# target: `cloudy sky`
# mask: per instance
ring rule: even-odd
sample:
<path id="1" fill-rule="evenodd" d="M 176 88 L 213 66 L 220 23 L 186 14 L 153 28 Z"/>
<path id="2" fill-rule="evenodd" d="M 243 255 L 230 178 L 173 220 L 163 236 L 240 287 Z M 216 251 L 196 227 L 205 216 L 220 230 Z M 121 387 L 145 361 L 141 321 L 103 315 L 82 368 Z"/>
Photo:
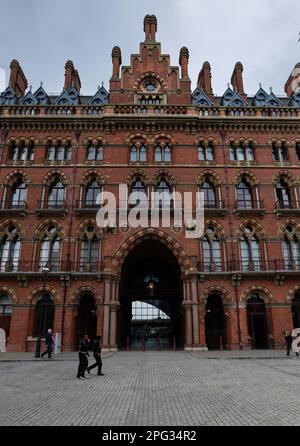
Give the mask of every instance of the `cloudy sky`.
<path id="1" fill-rule="evenodd" d="M 143 19 L 146 14 L 156 14 L 158 21 L 157 40 L 162 43 L 162 51 L 171 55 L 171 63 L 177 66 L 180 47 L 188 46 L 190 53 L 189 75 L 194 89 L 200 68 L 206 59 L 212 64 L 213 86 L 215 94 L 223 94 L 231 77 L 234 65 L 238 61 L 243 62 L 245 90 L 249 94 L 254 94 L 257 90 L 260 82 L 267 91 L 271 85 L 275 93 L 282 95 L 284 85 L 295 64 L 300 61 L 300 42 L 298 42 L 300 27 L 300 4 L 299 0 L 117 0 L 0 0 L 0 67 L 8 72 L 9 62 L 14 58 L 18 59 L 34 91 L 42 81 L 47 92 L 60 92 L 64 82 L 64 67 L 66 60 L 72 59 L 80 74 L 83 94 L 93 94 L 102 80 L 107 89 L 111 71 L 111 50 L 114 45 L 120 45 L 122 52 L 122 60 L 126 66 L 129 62 L 130 54 L 138 52 L 139 42 L 144 40 Z"/>

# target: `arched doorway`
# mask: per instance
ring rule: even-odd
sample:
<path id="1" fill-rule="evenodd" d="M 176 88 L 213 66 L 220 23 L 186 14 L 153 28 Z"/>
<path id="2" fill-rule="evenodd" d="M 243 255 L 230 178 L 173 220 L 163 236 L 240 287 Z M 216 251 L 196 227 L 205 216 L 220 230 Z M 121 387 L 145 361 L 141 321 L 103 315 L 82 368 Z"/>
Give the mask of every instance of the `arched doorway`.
<path id="1" fill-rule="evenodd" d="M 11 320 L 12 312 L 12 302 L 10 297 L 6 294 L 0 294 L 0 328 L 1 328 L 5 331 L 6 339 L 9 337 Z"/>
<path id="2" fill-rule="evenodd" d="M 217 294 L 212 294 L 208 297 L 206 305 L 205 322 L 206 343 L 209 350 L 218 350 L 225 349 L 227 341 L 226 338 L 226 330 L 224 309 L 222 297 Z"/>
<path id="3" fill-rule="evenodd" d="M 257 294 L 252 294 L 250 298 L 247 301 L 247 312 L 248 332 L 251 339 L 252 347 L 254 349 L 268 349 L 268 331 L 266 314 L 266 310 L 264 300 Z"/>
<path id="4" fill-rule="evenodd" d="M 174 342 L 178 348 L 183 347 L 184 333 L 181 301 L 182 303 L 182 286 L 180 270 L 177 260 L 167 247 L 154 238 L 150 238 L 135 246 L 125 259 L 121 272 L 120 293 L 120 309 L 118 321 L 118 348 L 125 348 L 129 342 L 131 349 L 141 349 L 144 343 L 145 349 L 168 348 L 172 347 Z"/>
<path id="5" fill-rule="evenodd" d="M 292 308 L 291 306 L 293 324 L 293 328 L 300 328 L 300 292 L 297 292 L 292 300 Z"/>
<path id="6" fill-rule="evenodd" d="M 91 342 L 92 343 L 96 336 L 97 332 L 97 320 L 96 305 L 94 297 L 90 294 L 84 294 L 80 299 L 77 312 L 76 319 L 75 344 L 75 348 L 77 348 L 80 340 L 84 334 L 88 334 Z"/>
<path id="7" fill-rule="evenodd" d="M 45 336 L 48 329 L 53 329 L 54 325 L 55 307 L 54 302 L 51 297 L 48 293 L 44 293 L 41 297 L 36 303 L 34 319 L 34 331 L 33 336 Z"/>

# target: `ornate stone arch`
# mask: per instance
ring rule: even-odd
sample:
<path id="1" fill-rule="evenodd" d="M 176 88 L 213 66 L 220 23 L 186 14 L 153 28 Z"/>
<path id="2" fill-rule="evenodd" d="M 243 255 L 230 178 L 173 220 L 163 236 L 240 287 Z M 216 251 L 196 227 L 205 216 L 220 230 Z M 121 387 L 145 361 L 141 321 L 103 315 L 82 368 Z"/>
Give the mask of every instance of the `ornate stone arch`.
<path id="1" fill-rule="evenodd" d="M 70 136 L 56 136 L 58 137 L 46 136 L 48 137 L 44 138 L 43 143 L 45 145 L 52 144 L 56 146 L 57 145 L 64 145 L 64 146 L 68 144 L 72 145 L 76 144 L 75 140 Z"/>
<path id="2" fill-rule="evenodd" d="M 87 218 L 79 224 L 75 232 L 76 235 L 75 236 L 77 240 L 82 240 L 80 239 L 84 236 L 86 227 L 89 225 L 93 225 L 93 226 L 95 229 L 95 233 L 99 240 L 101 240 L 103 237 L 103 229 L 98 227 L 97 223 L 96 223 L 95 219 L 91 218 Z"/>
<path id="3" fill-rule="evenodd" d="M 107 144 L 107 140 L 105 138 L 101 136 L 96 136 L 98 137 L 89 137 L 85 139 L 82 143 L 85 146 L 92 145 L 96 147 L 99 145 L 101 145 L 103 146 Z"/>
<path id="4" fill-rule="evenodd" d="M 16 292 L 12 288 L 5 286 L 0 286 L 0 294 L 7 294 L 9 298 L 10 298 L 13 304 L 17 304 L 18 302 L 18 296 Z"/>
<path id="5" fill-rule="evenodd" d="M 49 225 L 52 225 L 56 227 L 59 235 L 61 238 L 65 238 L 66 236 L 66 232 L 64 228 L 60 222 L 55 219 L 47 219 L 47 220 L 40 223 L 36 226 L 33 232 L 33 235 L 35 239 L 40 238 L 43 233 Z"/>
<path id="6" fill-rule="evenodd" d="M 217 294 L 221 297 L 224 304 L 228 304 L 232 303 L 232 298 L 228 290 L 221 286 L 213 285 L 204 290 L 204 292 L 200 295 L 199 302 L 199 303 L 204 304 L 206 305 L 208 297 L 212 294 Z"/>
<path id="7" fill-rule="evenodd" d="M 175 186 L 176 184 L 176 180 L 174 176 L 166 169 L 161 169 L 155 173 L 152 178 L 152 183 L 155 184 L 159 181 L 159 179 L 163 176 L 166 178 L 170 185 Z"/>
<path id="8" fill-rule="evenodd" d="M 54 304 L 60 304 L 62 303 L 62 299 L 58 291 L 52 285 L 46 284 L 44 285 L 40 285 L 32 289 L 30 293 L 28 295 L 26 301 L 26 303 L 33 305 L 36 305 L 37 302 L 43 293 L 49 293 L 50 297 L 54 300 Z"/>
<path id="9" fill-rule="evenodd" d="M 280 170 L 280 171 L 276 173 L 273 177 L 272 181 L 275 187 L 282 177 L 283 178 L 284 178 L 289 186 L 290 187 L 292 187 L 298 184 L 299 178 L 295 177 L 292 173 L 286 170 Z"/>
<path id="10" fill-rule="evenodd" d="M 30 184 L 30 180 L 27 174 L 27 173 L 22 170 L 18 169 L 15 169 L 15 170 L 9 173 L 6 177 L 3 183 L 6 186 L 12 186 L 16 180 L 16 179 L 21 177 L 26 184 Z"/>
<path id="11" fill-rule="evenodd" d="M 143 144 L 147 145 L 151 142 L 150 141 L 149 137 L 145 134 L 139 132 L 135 132 L 135 133 L 129 135 L 126 140 L 126 144 L 129 146 L 135 143 L 136 142 L 145 143 Z"/>
<path id="12" fill-rule="evenodd" d="M 17 220 L 9 218 L 5 220 L 0 223 L 0 233 L 5 232 L 5 230 L 8 226 L 12 225 L 16 227 L 19 235 L 21 239 L 25 236 L 25 231 L 24 229 Z"/>
<path id="13" fill-rule="evenodd" d="M 42 184 L 47 185 L 49 185 L 53 179 L 56 176 L 60 178 L 64 185 L 65 185 L 69 184 L 69 180 L 64 171 L 63 171 L 59 169 L 55 169 L 57 170 L 52 170 L 48 172 L 46 176 L 42 179 Z"/>
<path id="14" fill-rule="evenodd" d="M 214 185 L 215 186 L 219 186 L 222 184 L 221 180 L 217 174 L 217 173 L 211 170 L 203 170 L 198 176 L 196 181 L 198 185 L 201 185 L 203 182 L 205 178 L 209 177 L 212 181 Z"/>
<path id="15" fill-rule="evenodd" d="M 205 221 L 205 225 L 204 234 L 208 226 L 212 226 L 216 229 L 216 233 L 219 238 L 221 239 L 225 239 L 226 235 L 226 233 L 223 227 L 217 220 L 211 218 L 206 220 Z"/>
<path id="16" fill-rule="evenodd" d="M 153 228 L 148 228 L 136 232 L 130 237 L 119 245 L 117 249 L 114 257 L 112 261 L 112 268 L 114 273 L 118 276 L 120 276 L 123 263 L 126 257 L 134 247 L 146 240 L 153 239 L 158 241 L 166 246 L 173 254 L 178 261 L 182 275 L 184 275 L 185 271 L 192 268 L 190 261 L 180 244 L 171 236 L 167 233 L 159 229 Z"/>
<path id="17" fill-rule="evenodd" d="M 262 225 L 261 223 L 254 219 L 248 218 L 247 218 L 240 223 L 236 230 L 236 235 L 239 237 L 241 237 L 243 233 L 243 229 L 248 225 L 254 226 L 253 227 L 257 236 L 261 239 L 263 239 L 267 237 L 267 234 L 265 229 Z"/>
<path id="18" fill-rule="evenodd" d="M 290 225 L 291 226 L 294 228 L 295 228 L 295 234 L 299 234 L 299 240 L 300 238 L 300 223 L 291 218 L 289 218 L 279 226 L 278 232 L 278 236 L 282 238 L 285 234 L 286 236 L 286 227 Z"/>
<path id="19" fill-rule="evenodd" d="M 144 80 L 148 78 L 152 78 L 157 80 L 161 86 L 163 90 L 163 91 L 167 91 L 168 87 L 166 81 L 158 74 L 151 71 L 144 73 L 134 82 L 133 86 L 133 90 L 136 91 L 138 90 Z"/>
<path id="20" fill-rule="evenodd" d="M 133 185 L 131 184 L 135 181 L 136 177 L 140 177 L 145 184 L 149 184 L 151 182 L 149 177 L 145 171 L 139 168 L 135 169 L 128 174 L 125 181 L 128 185 Z"/>
<path id="21" fill-rule="evenodd" d="M 176 144 L 176 142 L 174 138 L 169 134 L 163 133 L 158 133 L 160 134 L 156 134 L 152 139 L 152 145 L 159 144 L 163 147 L 163 144 L 169 143 L 171 146 L 175 146 Z M 161 143 L 160 143 L 160 141 L 164 141 Z"/>
<path id="22" fill-rule="evenodd" d="M 78 305 L 82 296 L 85 294 L 89 294 L 93 296 L 96 305 L 99 305 L 103 303 L 103 299 L 95 288 L 90 286 L 82 286 L 74 291 L 71 298 L 70 303 Z"/>
<path id="23" fill-rule="evenodd" d="M 234 178 L 234 185 L 237 186 L 241 180 L 242 177 L 245 177 L 251 186 L 257 186 L 259 182 L 257 178 L 254 174 L 254 173 L 248 170 L 242 170 L 236 174 Z"/>
<path id="24" fill-rule="evenodd" d="M 243 292 L 241 296 L 240 301 L 246 304 L 248 299 L 250 298 L 251 294 L 256 293 L 258 293 L 260 296 L 264 301 L 264 302 L 269 304 L 271 303 L 275 303 L 276 301 L 271 291 L 267 288 L 261 285 L 254 285 L 246 288 Z"/>
<path id="25" fill-rule="evenodd" d="M 98 170 L 94 169 L 91 169 L 89 170 L 83 174 L 80 180 L 80 184 L 83 185 L 87 185 L 87 184 L 93 175 L 96 178 L 99 184 L 104 185 L 105 183 L 105 178 Z"/>
<path id="26" fill-rule="evenodd" d="M 286 302 L 290 304 L 292 304 L 292 301 L 294 297 L 297 292 L 300 292 L 300 283 L 299 285 L 295 285 L 288 290 L 286 297 Z"/>

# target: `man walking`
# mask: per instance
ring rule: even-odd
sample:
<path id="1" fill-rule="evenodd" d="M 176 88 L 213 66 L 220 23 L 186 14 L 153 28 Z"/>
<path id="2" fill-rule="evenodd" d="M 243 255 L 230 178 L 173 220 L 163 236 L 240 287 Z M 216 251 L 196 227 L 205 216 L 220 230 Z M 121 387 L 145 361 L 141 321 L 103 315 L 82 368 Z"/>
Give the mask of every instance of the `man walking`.
<path id="1" fill-rule="evenodd" d="M 102 372 L 102 368 L 101 351 L 101 347 L 102 337 L 97 335 L 93 343 L 93 355 L 96 361 L 97 362 L 87 368 L 87 371 L 90 375 L 90 371 L 94 368 L 98 366 L 98 371 L 97 375 L 100 376 L 104 376 L 104 374 Z"/>
<path id="2" fill-rule="evenodd" d="M 290 356 L 290 352 L 292 348 L 293 339 L 291 334 L 290 332 L 286 332 L 285 334 L 285 338 L 287 349 L 287 356 Z"/>
<path id="3" fill-rule="evenodd" d="M 48 354 L 48 359 L 53 359 L 52 356 L 53 346 L 54 342 L 52 334 L 52 330 L 50 329 L 49 328 L 46 334 L 46 337 L 45 341 L 47 348 L 48 349 L 41 354 L 41 358 L 43 359 L 44 355 Z"/>
<path id="4" fill-rule="evenodd" d="M 85 372 L 87 369 L 88 365 L 88 361 L 87 357 L 89 356 L 88 349 L 88 343 L 89 339 L 87 334 L 85 334 L 83 338 L 83 339 L 80 340 L 79 347 L 78 356 L 79 354 L 79 363 L 77 375 L 77 378 L 81 379 L 85 379 Z"/>

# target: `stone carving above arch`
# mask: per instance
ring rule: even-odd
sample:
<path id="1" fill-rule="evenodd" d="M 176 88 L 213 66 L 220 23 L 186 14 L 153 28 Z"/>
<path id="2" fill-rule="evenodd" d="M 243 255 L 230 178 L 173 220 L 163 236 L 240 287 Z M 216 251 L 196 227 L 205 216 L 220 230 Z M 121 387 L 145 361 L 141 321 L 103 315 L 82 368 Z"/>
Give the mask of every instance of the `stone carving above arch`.
<path id="1" fill-rule="evenodd" d="M 17 294 L 12 288 L 5 286 L 0 286 L 0 295 L 3 294 L 7 294 L 10 299 L 11 299 L 13 305 L 14 304 L 18 304 L 18 298 Z"/>
<path id="2" fill-rule="evenodd" d="M 3 184 L 6 186 L 12 186 L 18 178 L 22 178 L 23 181 L 28 184 L 30 183 L 30 179 L 27 174 L 27 173 L 19 169 L 16 169 L 8 174 L 5 179 Z"/>
<path id="3" fill-rule="evenodd" d="M 93 145 L 94 147 L 98 147 L 99 145 L 103 145 L 102 146 L 107 144 L 107 140 L 105 139 L 101 136 L 96 136 L 98 137 L 89 137 L 84 140 L 82 144 L 85 146 Z"/>
<path id="4" fill-rule="evenodd" d="M 105 178 L 98 170 L 94 169 L 90 169 L 82 175 L 80 182 L 81 185 L 87 185 L 91 178 L 91 177 L 95 177 L 98 183 L 103 185 L 104 183 L 105 185 Z"/>
<path id="5" fill-rule="evenodd" d="M 63 145 L 61 146 L 70 145 L 75 145 L 76 143 L 76 142 L 71 136 L 67 136 L 61 137 L 60 136 L 56 137 L 48 136 L 43 140 L 43 144 L 46 145 L 51 145 L 58 146 Z"/>
<path id="6" fill-rule="evenodd" d="M 205 179 L 205 178 L 209 178 L 213 183 L 215 186 L 219 186 L 222 184 L 221 180 L 217 174 L 217 173 L 211 170 L 204 170 L 198 176 L 196 181 L 198 185 L 202 185 Z"/>
<path id="7" fill-rule="evenodd" d="M 135 132 L 127 137 L 126 142 L 126 144 L 130 146 L 131 145 L 137 142 L 143 143 L 146 145 L 150 143 L 151 143 L 151 141 L 147 135 L 139 132 Z"/>
<path id="8" fill-rule="evenodd" d="M 90 286 L 82 286 L 73 292 L 70 302 L 70 303 L 78 305 L 82 296 L 88 294 L 92 295 L 95 300 L 96 305 L 100 305 L 103 303 L 103 299 L 100 295 L 96 289 Z"/>
<path id="9" fill-rule="evenodd" d="M 299 285 L 295 285 L 291 288 L 289 290 L 286 296 L 286 302 L 290 304 L 292 304 L 292 301 L 295 296 L 295 294 L 299 292 L 300 294 L 300 283 Z"/>
<path id="10" fill-rule="evenodd" d="M 151 182 L 150 178 L 149 177 L 144 170 L 138 168 L 136 169 L 135 169 L 128 174 L 126 180 L 125 180 L 128 185 L 132 185 L 132 184 L 135 180 L 139 176 L 144 183 L 145 184 L 150 184 Z"/>
<path id="11" fill-rule="evenodd" d="M 233 182 L 236 187 L 240 182 L 243 177 L 248 181 L 251 186 L 257 186 L 259 182 L 257 178 L 254 174 L 254 173 L 248 170 L 242 170 L 236 174 Z"/>
<path id="12" fill-rule="evenodd" d="M 51 285 L 47 284 L 43 284 L 38 286 L 31 290 L 27 297 L 26 303 L 33 305 L 36 305 L 37 302 L 41 297 L 44 293 L 48 293 L 54 302 L 54 304 L 62 304 L 62 299 L 58 291 Z"/>
<path id="13" fill-rule="evenodd" d="M 292 226 L 293 230 L 294 228 L 293 234 L 296 234 L 300 236 L 300 223 L 291 218 L 289 218 L 279 226 L 278 235 L 280 237 L 287 235 L 287 231 L 286 230 L 287 226 Z M 299 238 L 300 240 L 300 237 Z"/>
<path id="14" fill-rule="evenodd" d="M 275 187 L 282 177 L 287 182 L 290 187 L 292 187 L 298 184 L 299 184 L 299 176 L 298 178 L 296 177 L 290 172 L 286 170 L 280 170 L 280 171 L 276 173 L 273 177 L 272 181 Z"/>
<path id="15" fill-rule="evenodd" d="M 62 238 L 66 237 L 66 232 L 63 226 L 55 219 L 47 219 L 46 221 L 39 223 L 36 227 L 33 232 L 34 238 L 37 239 L 44 235 L 44 233 L 47 229 L 47 227 L 51 225 L 55 226 L 60 237 Z"/>
<path id="16" fill-rule="evenodd" d="M 232 298 L 228 290 L 221 286 L 213 285 L 204 290 L 206 291 L 204 291 L 200 296 L 199 301 L 200 304 L 202 304 L 206 305 L 208 297 L 213 294 L 217 294 L 221 297 L 224 304 L 228 304 L 232 303 Z"/>
<path id="17" fill-rule="evenodd" d="M 195 142 L 195 144 L 198 148 L 199 144 L 204 144 L 202 145 L 207 146 L 211 144 L 214 146 L 214 147 L 218 145 L 218 141 L 215 138 L 211 137 L 206 138 L 202 137 L 198 137 Z"/>
<path id="18" fill-rule="evenodd" d="M 4 220 L 0 224 L 0 234 L 5 232 L 8 227 L 11 226 L 15 226 L 20 237 L 23 238 L 25 235 L 25 231 L 23 227 L 23 226 L 20 225 L 19 222 L 14 219 L 10 219 L 12 218 Z"/>
<path id="19" fill-rule="evenodd" d="M 160 143 L 162 143 L 166 144 L 167 143 L 173 146 L 176 145 L 176 142 L 174 138 L 169 134 L 163 133 L 159 133 L 152 138 L 152 144 L 160 144 L 163 148 L 163 144 Z"/>
<path id="20" fill-rule="evenodd" d="M 16 146 L 20 146 L 24 145 L 26 146 L 39 145 L 39 140 L 36 138 L 32 136 L 33 137 L 17 137 L 11 136 L 7 141 L 7 145 L 10 146 L 11 144 L 15 144 Z"/>
<path id="21" fill-rule="evenodd" d="M 252 226 L 254 230 L 255 234 L 261 238 L 266 238 L 267 236 L 266 230 L 264 228 L 258 221 L 250 218 L 247 218 L 240 223 L 236 230 L 236 234 L 239 238 L 240 237 L 244 234 L 244 228 L 247 226 Z"/>
<path id="22" fill-rule="evenodd" d="M 155 184 L 160 180 L 160 178 L 164 176 L 169 183 L 170 185 L 175 186 L 176 184 L 176 180 L 174 176 L 166 169 L 161 169 L 155 173 L 152 178 L 152 183 Z"/>
<path id="23" fill-rule="evenodd" d="M 93 226 L 95 230 L 94 234 L 96 235 L 99 240 L 103 238 L 104 232 L 103 234 L 103 229 L 98 227 L 97 223 L 95 218 L 87 218 L 79 224 L 79 225 L 75 232 L 76 236 L 76 237 L 79 241 L 85 235 L 85 231 L 88 225 L 92 225 Z"/>
<path id="24" fill-rule="evenodd" d="M 145 228 L 147 229 L 139 230 L 130 237 L 119 245 L 117 249 L 114 257 L 112 261 L 112 269 L 116 276 L 120 276 L 123 263 L 125 259 L 132 249 L 136 246 L 144 241 L 149 239 L 153 239 L 158 241 L 167 247 L 173 254 L 178 261 L 182 275 L 188 270 L 193 269 L 189 259 L 180 244 L 171 236 L 167 233 L 159 229 L 155 228 Z"/>
<path id="25" fill-rule="evenodd" d="M 55 169 L 57 170 L 52 170 L 48 172 L 46 176 L 42 179 L 42 184 L 49 185 L 51 182 L 55 177 L 59 177 L 63 183 L 64 184 L 66 185 L 69 184 L 69 180 L 64 171 L 63 171 L 59 169 Z"/>
<path id="26" fill-rule="evenodd" d="M 240 301 L 246 304 L 248 299 L 251 297 L 251 294 L 256 293 L 263 299 L 265 303 L 270 304 L 270 303 L 274 303 L 277 301 L 274 297 L 271 291 L 267 288 L 261 285 L 254 285 L 246 288 L 243 292 L 241 296 Z"/>
<path id="27" fill-rule="evenodd" d="M 226 233 L 223 227 L 217 220 L 213 219 L 210 218 L 210 219 L 205 220 L 204 233 L 205 236 L 206 231 L 209 226 L 213 226 L 214 227 L 216 231 L 215 232 L 217 236 L 221 239 L 225 239 L 226 237 Z"/>
<path id="28" fill-rule="evenodd" d="M 140 88 L 143 81 L 147 79 L 147 78 L 151 78 L 156 79 L 164 91 L 167 91 L 168 89 L 167 83 L 166 82 L 161 76 L 156 73 L 150 71 L 145 73 L 144 73 L 137 79 L 133 85 L 133 89 L 135 92 Z"/>

